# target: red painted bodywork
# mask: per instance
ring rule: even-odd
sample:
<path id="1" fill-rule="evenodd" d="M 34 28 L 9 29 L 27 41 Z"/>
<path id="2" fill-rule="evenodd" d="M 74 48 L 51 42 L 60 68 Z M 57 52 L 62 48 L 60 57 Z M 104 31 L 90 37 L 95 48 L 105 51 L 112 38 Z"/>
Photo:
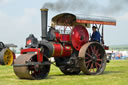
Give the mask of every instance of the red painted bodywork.
<path id="1" fill-rule="evenodd" d="M 70 46 L 64 46 L 63 48 L 63 52 L 61 56 L 65 57 L 66 55 L 67 57 L 71 56 L 72 52 L 73 52 L 73 48 Z"/>
<path id="2" fill-rule="evenodd" d="M 103 45 L 105 46 L 103 46 L 105 50 L 109 50 L 109 46 Z"/>
<path id="3" fill-rule="evenodd" d="M 63 46 L 59 43 L 51 43 L 53 46 L 53 51 L 51 56 L 54 57 L 70 57 L 72 53 L 73 50 L 71 46 L 67 45 Z M 42 62 L 43 60 L 43 53 L 41 53 L 41 49 L 39 48 L 26 48 L 28 49 L 23 49 L 21 50 L 21 54 L 29 53 L 33 53 L 37 54 L 37 60 L 38 62 Z"/>
<path id="4" fill-rule="evenodd" d="M 60 56 L 61 58 L 62 49 L 63 49 L 61 45 L 62 44 L 53 44 L 53 51 L 52 55 L 53 57 Z"/>
<path id="5" fill-rule="evenodd" d="M 86 28 L 80 25 L 78 25 L 74 27 L 71 33 L 71 38 L 72 44 L 75 49 L 79 51 L 82 46 L 87 42 L 89 41 L 89 36 L 88 32 Z"/>
<path id="6" fill-rule="evenodd" d="M 31 52 L 36 54 L 37 56 L 37 60 L 38 62 L 42 62 L 43 60 L 43 54 L 41 53 L 41 49 L 39 48 L 30 48 L 26 49 L 22 49 L 21 51 L 21 54 L 30 53 Z"/>
<path id="7" fill-rule="evenodd" d="M 59 32 L 55 32 L 56 40 L 57 41 L 59 42 L 60 40 L 60 33 Z"/>
<path id="8" fill-rule="evenodd" d="M 31 40 L 29 40 L 26 42 L 28 46 L 29 45 L 31 44 Z"/>
<path id="9" fill-rule="evenodd" d="M 60 41 L 63 42 L 67 42 L 71 41 L 70 36 L 69 34 L 60 34 Z"/>
<path id="10" fill-rule="evenodd" d="M 55 32 L 55 34 L 57 42 L 60 42 L 58 41 L 63 42 L 70 42 L 71 40 L 70 34 L 60 34 L 59 32 Z"/>
<path id="11" fill-rule="evenodd" d="M 70 46 L 66 46 L 68 45 L 62 46 L 62 45 L 58 43 L 54 43 L 53 46 L 53 52 L 52 56 L 55 57 L 67 57 L 71 56 L 72 52 L 72 47 Z"/>

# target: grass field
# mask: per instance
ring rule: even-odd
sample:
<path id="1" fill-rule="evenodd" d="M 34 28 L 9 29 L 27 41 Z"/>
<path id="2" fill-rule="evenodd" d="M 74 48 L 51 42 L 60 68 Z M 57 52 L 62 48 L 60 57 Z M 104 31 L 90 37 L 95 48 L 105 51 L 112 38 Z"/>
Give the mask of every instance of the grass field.
<path id="1" fill-rule="evenodd" d="M 16 75 L 15 75 L 13 71 L 13 67 L 11 66 L 0 66 L 0 85 L 128 85 L 128 60 L 121 60 L 117 61 L 111 61 L 109 64 L 108 63 L 106 68 L 104 73 L 105 74 L 92 76 L 88 75 L 83 75 L 83 73 L 80 73 L 80 75 L 64 75 L 63 72 L 62 74 L 58 68 L 52 65 L 49 75 L 46 79 L 40 80 L 24 80 L 18 79 Z"/>
<path id="2" fill-rule="evenodd" d="M 124 51 L 128 51 L 128 45 L 112 45 L 114 46 L 110 46 L 110 50 L 119 50 Z"/>

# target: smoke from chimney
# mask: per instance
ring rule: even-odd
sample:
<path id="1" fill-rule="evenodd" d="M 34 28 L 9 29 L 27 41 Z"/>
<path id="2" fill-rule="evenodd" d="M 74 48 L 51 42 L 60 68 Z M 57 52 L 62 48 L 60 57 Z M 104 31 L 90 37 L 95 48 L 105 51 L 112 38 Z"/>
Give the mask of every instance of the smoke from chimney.
<path id="1" fill-rule="evenodd" d="M 59 12 L 68 11 L 77 12 L 89 14 L 98 13 L 106 15 L 109 15 L 116 14 L 123 10 L 123 8 L 127 8 L 128 2 L 128 0 L 110 0 L 101 1 L 99 2 L 104 3 L 102 4 L 98 3 L 96 0 L 92 1 L 93 0 L 58 0 L 55 2 L 48 2 L 43 5 L 43 8 L 47 8 L 53 11 Z"/>
<path id="2" fill-rule="evenodd" d="M 109 4 L 108 5 L 105 9 L 105 13 L 113 14 L 120 13 L 118 12 L 123 11 L 123 9 L 127 9 L 128 10 L 127 6 L 128 4 L 128 0 L 109 0 Z"/>

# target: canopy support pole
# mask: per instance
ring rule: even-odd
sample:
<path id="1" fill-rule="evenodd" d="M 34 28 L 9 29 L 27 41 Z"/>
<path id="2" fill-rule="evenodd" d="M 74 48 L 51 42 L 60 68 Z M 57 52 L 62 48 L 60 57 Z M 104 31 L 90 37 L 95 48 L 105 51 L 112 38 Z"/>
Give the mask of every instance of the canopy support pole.
<path id="1" fill-rule="evenodd" d="M 101 39 L 101 43 L 104 44 L 104 25 L 102 25 L 102 32 Z"/>

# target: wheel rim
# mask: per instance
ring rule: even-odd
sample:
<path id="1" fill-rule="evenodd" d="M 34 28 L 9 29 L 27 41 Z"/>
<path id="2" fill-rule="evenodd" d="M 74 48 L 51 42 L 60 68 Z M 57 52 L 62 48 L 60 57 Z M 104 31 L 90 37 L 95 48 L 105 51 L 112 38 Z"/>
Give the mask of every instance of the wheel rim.
<path id="1" fill-rule="evenodd" d="M 93 42 L 89 43 L 82 48 L 82 50 L 84 50 L 83 54 L 84 53 L 85 54 L 81 57 L 83 58 L 82 61 L 81 63 L 80 61 L 80 66 L 82 71 L 86 74 L 91 75 L 99 74 L 103 73 L 106 66 L 106 58 L 105 51 L 101 45 L 98 43 Z"/>
<path id="2" fill-rule="evenodd" d="M 10 49 L 6 49 L 6 51 L 4 53 L 4 58 L 3 56 L 4 62 L 4 64 L 7 65 L 12 65 L 13 61 L 13 54 L 11 50 Z"/>
<path id="3" fill-rule="evenodd" d="M 85 55 L 85 61 L 86 67 L 90 73 L 97 73 L 100 69 L 102 65 L 103 58 L 102 57 L 103 54 L 102 54 L 99 46 L 91 45 L 90 45 L 87 50 L 86 54 Z"/>

